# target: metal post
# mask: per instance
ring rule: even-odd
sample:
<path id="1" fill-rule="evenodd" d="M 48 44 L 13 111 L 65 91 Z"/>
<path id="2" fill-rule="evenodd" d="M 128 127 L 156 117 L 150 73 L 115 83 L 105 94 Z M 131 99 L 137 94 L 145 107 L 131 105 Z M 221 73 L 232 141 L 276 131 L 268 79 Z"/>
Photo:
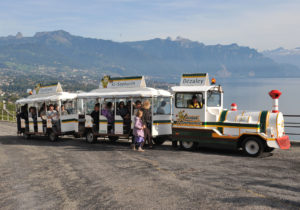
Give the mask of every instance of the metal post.
<path id="1" fill-rule="evenodd" d="M 2 122 L 4 119 L 4 112 L 2 108 Z"/>

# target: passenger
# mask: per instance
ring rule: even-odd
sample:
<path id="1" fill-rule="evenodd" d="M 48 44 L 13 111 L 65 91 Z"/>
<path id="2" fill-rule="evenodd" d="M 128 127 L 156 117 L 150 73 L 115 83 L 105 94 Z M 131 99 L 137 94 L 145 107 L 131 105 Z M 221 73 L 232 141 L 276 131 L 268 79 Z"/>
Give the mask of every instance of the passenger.
<path id="1" fill-rule="evenodd" d="M 151 115 L 150 108 L 151 105 L 149 100 L 145 100 L 147 101 L 144 101 L 142 109 L 141 109 L 143 112 L 142 120 L 145 126 L 146 126 L 144 130 L 145 136 L 145 140 L 148 144 L 149 148 L 152 148 L 152 137 L 151 133 L 152 121 Z"/>
<path id="2" fill-rule="evenodd" d="M 165 110 L 166 102 L 164 101 L 162 101 L 161 104 L 157 109 L 156 114 L 163 114 L 161 115 L 165 114 Z"/>
<path id="3" fill-rule="evenodd" d="M 47 118 L 52 120 L 57 121 L 58 119 L 57 111 L 54 109 L 54 105 L 52 104 L 49 105 L 49 110 L 47 112 Z"/>
<path id="4" fill-rule="evenodd" d="M 141 109 L 142 105 L 141 101 L 139 100 L 138 99 L 135 103 L 134 110 L 133 109 L 133 114 L 136 116 L 138 110 Z"/>
<path id="5" fill-rule="evenodd" d="M 129 111 L 125 105 L 123 101 L 122 100 L 119 104 L 117 112 L 117 115 L 120 115 L 123 119 L 127 114 L 128 116 Z"/>
<path id="6" fill-rule="evenodd" d="M 99 130 L 99 116 L 100 104 L 98 103 L 96 104 L 95 104 L 93 112 L 92 111 L 91 116 L 93 119 L 94 128 L 96 132 Z"/>
<path id="7" fill-rule="evenodd" d="M 29 110 L 29 115 L 28 116 L 33 119 L 37 119 L 36 111 L 35 107 L 30 107 Z"/>
<path id="8" fill-rule="evenodd" d="M 39 111 L 39 115 L 42 119 L 46 119 L 46 113 L 45 108 L 45 104 L 44 102 Z"/>
<path id="9" fill-rule="evenodd" d="M 112 103 L 110 102 L 109 101 L 106 105 L 105 110 L 104 108 L 101 112 L 101 115 L 105 116 L 107 118 L 108 124 L 108 131 L 110 134 L 113 130 L 114 120 L 114 114 L 112 110 Z"/>
<path id="10" fill-rule="evenodd" d="M 38 129 L 37 126 L 37 119 L 36 108 L 34 107 L 30 107 L 29 109 L 29 113 L 28 117 L 33 119 L 34 126 L 34 130 L 36 133 Z"/>
<path id="11" fill-rule="evenodd" d="M 49 111 L 47 111 L 47 118 L 50 119 L 51 119 L 53 127 L 52 125 L 52 127 L 53 131 L 57 133 L 58 133 L 60 127 L 59 122 L 59 115 L 55 109 L 54 110 L 54 106 L 55 105 L 51 104 L 49 106 Z"/>
<path id="12" fill-rule="evenodd" d="M 142 148 L 144 140 L 144 130 L 146 127 L 147 126 L 143 125 L 142 119 L 143 115 L 143 111 L 142 110 L 138 110 L 136 116 L 135 115 L 135 120 L 133 132 L 134 138 L 133 136 L 135 144 L 132 145 L 132 149 L 134 150 L 136 149 L 135 146 L 136 144 L 138 147 L 138 151 L 143 152 L 145 151 Z"/>
<path id="13" fill-rule="evenodd" d="M 189 108 L 199 109 L 203 107 L 202 101 L 201 103 L 198 102 L 197 97 L 195 94 L 192 98 L 192 102 L 191 103 L 188 107 Z"/>
<path id="14" fill-rule="evenodd" d="M 25 131 L 29 131 L 29 127 L 28 114 L 28 104 L 26 104 L 22 106 L 21 109 L 20 118 L 24 119 L 25 121 Z"/>
<path id="15" fill-rule="evenodd" d="M 23 119 L 28 120 L 28 117 L 27 104 L 26 104 L 22 106 L 21 109 L 20 117 Z"/>
<path id="16" fill-rule="evenodd" d="M 131 100 L 127 101 L 126 107 L 128 110 L 130 115 L 131 111 L 131 101 L 129 101 Z"/>
<path id="17" fill-rule="evenodd" d="M 61 105 L 61 115 L 68 115 L 68 111 L 66 109 L 65 111 L 65 106 L 63 105 Z M 99 110 L 98 109 L 98 111 L 99 111 Z"/>
<path id="18" fill-rule="evenodd" d="M 124 128 L 124 133 L 126 134 L 130 132 L 130 125 L 131 121 L 130 117 L 130 113 L 127 107 L 125 107 L 125 105 L 123 101 L 122 100 L 119 104 L 118 110 L 117 111 L 117 115 L 119 115 L 123 118 Z"/>

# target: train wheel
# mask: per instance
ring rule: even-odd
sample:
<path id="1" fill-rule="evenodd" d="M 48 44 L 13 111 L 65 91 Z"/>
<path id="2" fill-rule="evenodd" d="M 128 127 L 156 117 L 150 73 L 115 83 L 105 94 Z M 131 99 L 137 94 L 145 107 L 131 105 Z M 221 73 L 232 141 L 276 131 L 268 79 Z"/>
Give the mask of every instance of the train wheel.
<path id="1" fill-rule="evenodd" d="M 23 133 L 23 137 L 26 139 L 30 139 L 31 135 L 26 133 Z"/>
<path id="2" fill-rule="evenodd" d="M 111 142 L 115 142 L 120 138 L 117 136 L 110 136 L 108 137 Z"/>
<path id="3" fill-rule="evenodd" d="M 248 155 L 252 157 L 256 157 L 260 156 L 263 152 L 264 150 L 264 146 L 262 142 L 259 138 L 255 137 L 249 137 L 245 139 L 242 144 L 243 151 Z"/>
<path id="4" fill-rule="evenodd" d="M 97 137 L 94 136 L 93 132 L 89 131 L 86 136 L 86 140 L 88 143 L 92 143 L 96 142 L 97 138 Z"/>
<path id="5" fill-rule="evenodd" d="M 161 145 L 167 140 L 165 138 L 161 137 L 155 137 L 157 138 L 153 138 L 153 140 L 156 146 L 157 145 Z"/>
<path id="6" fill-rule="evenodd" d="M 58 138 L 58 137 L 52 130 L 49 134 L 49 140 L 52 142 L 56 141 Z"/>
<path id="7" fill-rule="evenodd" d="M 185 150 L 193 150 L 197 148 L 198 144 L 196 142 L 190 141 L 180 141 L 180 147 Z"/>

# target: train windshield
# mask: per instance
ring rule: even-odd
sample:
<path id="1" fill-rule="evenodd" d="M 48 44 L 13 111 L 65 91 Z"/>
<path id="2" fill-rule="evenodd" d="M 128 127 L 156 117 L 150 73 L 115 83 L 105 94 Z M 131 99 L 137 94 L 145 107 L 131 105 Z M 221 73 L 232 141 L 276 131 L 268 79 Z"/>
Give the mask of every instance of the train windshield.
<path id="1" fill-rule="evenodd" d="M 218 91 L 208 91 L 207 94 L 207 106 L 210 107 L 220 107 L 221 105 L 221 93 Z"/>

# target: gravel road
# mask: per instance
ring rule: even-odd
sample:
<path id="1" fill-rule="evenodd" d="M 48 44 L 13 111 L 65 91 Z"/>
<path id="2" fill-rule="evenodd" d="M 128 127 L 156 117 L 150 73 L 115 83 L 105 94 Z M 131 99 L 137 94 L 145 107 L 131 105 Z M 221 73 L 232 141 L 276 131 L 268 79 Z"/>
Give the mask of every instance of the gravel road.
<path id="1" fill-rule="evenodd" d="M 0 122 L 0 209 L 131 209 L 272 209 L 300 209 L 300 143 L 294 144 L 289 151 L 277 150 L 260 158 L 250 158 L 237 151 L 203 149 L 193 152 L 180 151 L 173 148 L 168 144 L 156 147 L 152 150 L 146 150 L 143 154 L 129 149 L 129 143 L 125 141 L 113 143 L 100 141 L 95 144 L 88 144 L 82 139 L 63 138 L 56 142 L 49 142 L 47 138 L 36 137 L 28 140 L 16 136 L 15 124 Z"/>

